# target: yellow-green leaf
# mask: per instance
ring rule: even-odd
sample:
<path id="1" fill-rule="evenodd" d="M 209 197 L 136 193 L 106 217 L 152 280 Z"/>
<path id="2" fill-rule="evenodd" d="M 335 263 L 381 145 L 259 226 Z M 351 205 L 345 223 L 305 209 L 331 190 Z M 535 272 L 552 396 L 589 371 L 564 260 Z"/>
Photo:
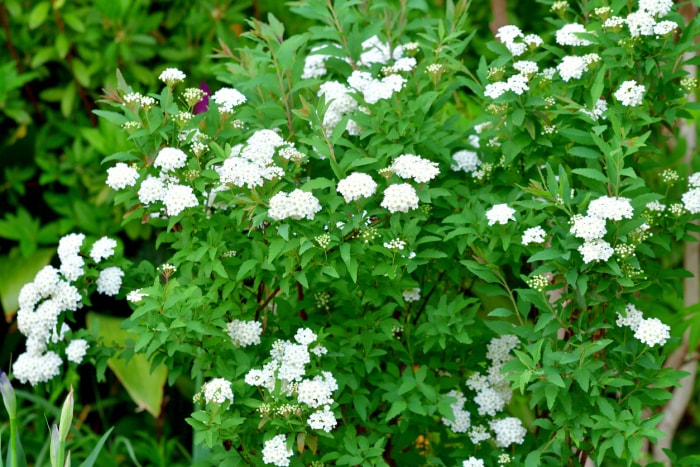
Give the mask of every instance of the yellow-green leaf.
<path id="1" fill-rule="evenodd" d="M 163 390 L 167 377 L 167 368 L 163 365 L 159 365 L 152 372 L 150 362 L 146 360 L 144 355 L 136 354 L 128 362 L 115 356 L 108 360 L 108 366 L 113 371 L 132 399 L 140 409 L 145 409 L 156 419 L 160 414 L 163 397 Z M 129 332 L 120 328 L 123 319 L 90 312 L 86 318 L 87 328 L 95 335 L 103 338 L 106 345 L 113 345 L 118 348 L 123 347 L 132 336 Z"/>
<path id="2" fill-rule="evenodd" d="M 29 29 L 34 29 L 41 25 L 47 18 L 50 7 L 50 2 L 44 1 L 36 5 L 31 11 L 29 15 L 28 25 Z"/>
<path id="3" fill-rule="evenodd" d="M 19 307 L 18 300 L 19 293 L 22 287 L 27 283 L 33 281 L 36 273 L 49 263 L 55 252 L 55 249 L 39 249 L 35 251 L 27 258 L 22 258 L 19 254 L 19 249 L 14 249 L 7 255 L 0 256 L 0 275 L 3 279 L 0 282 L 0 299 L 6 316 L 11 316 L 15 314 Z"/>

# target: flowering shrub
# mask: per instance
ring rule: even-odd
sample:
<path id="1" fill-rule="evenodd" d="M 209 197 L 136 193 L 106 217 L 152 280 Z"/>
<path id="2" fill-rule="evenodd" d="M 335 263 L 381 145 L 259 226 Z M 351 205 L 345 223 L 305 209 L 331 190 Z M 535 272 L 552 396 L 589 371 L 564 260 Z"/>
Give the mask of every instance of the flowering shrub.
<path id="1" fill-rule="evenodd" d="M 684 373 L 662 366 L 671 346 L 683 329 L 666 296 L 676 293 L 677 265 L 661 260 L 687 232 L 700 204 L 698 175 L 691 175 L 684 194 L 670 189 L 670 140 L 678 135 L 673 120 L 687 115 L 686 95 L 693 82 L 686 79 L 679 58 L 694 46 L 695 22 L 681 30 L 681 18 L 661 1 L 573 11 L 561 1 L 553 4 L 555 30 L 536 36 L 511 25 L 501 28 L 490 48 L 495 55 L 472 72 L 459 61 L 467 47 L 466 2 L 450 3 L 444 19 L 426 21 L 419 9 L 379 18 L 384 2 L 373 5 L 313 0 L 294 5 L 293 11 L 319 23 L 307 33 L 286 38 L 283 25 L 270 14 L 268 22 L 250 21 L 252 47 L 220 51 L 222 87 L 209 97 L 176 68 L 161 73 L 162 91 L 147 95 L 122 80 L 104 99 L 114 109 L 95 112 L 126 131 L 134 149 L 110 155 L 107 182 L 126 209 L 125 223 L 136 219 L 159 230 L 157 245 L 171 256 L 166 265 L 142 263 L 136 272 L 108 267 L 99 272 L 96 291 L 128 298 L 134 311 L 124 325 L 135 335 L 133 351 L 169 368 L 169 383 L 182 376 L 196 381 L 195 408 L 189 421 L 197 441 L 211 448 L 211 462 L 235 465 L 584 465 L 589 458 L 601 466 L 639 461 L 644 440 L 656 441 L 661 414 L 654 413 Z M 483 109 L 474 118 L 466 111 L 466 100 Z M 69 360 L 84 351 L 72 347 Z M 106 253 L 89 254 L 97 263 Z M 100 239 L 98 250 L 112 244 Z"/>

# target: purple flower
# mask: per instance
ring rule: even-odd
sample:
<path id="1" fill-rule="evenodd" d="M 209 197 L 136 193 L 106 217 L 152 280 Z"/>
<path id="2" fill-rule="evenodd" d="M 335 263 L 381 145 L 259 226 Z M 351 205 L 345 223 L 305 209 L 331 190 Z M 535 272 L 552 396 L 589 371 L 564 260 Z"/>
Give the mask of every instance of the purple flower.
<path id="1" fill-rule="evenodd" d="M 199 87 L 203 92 L 204 90 L 204 95 L 203 99 L 198 102 L 194 107 L 194 114 L 198 114 L 206 112 L 209 104 L 209 100 L 210 90 L 207 85 L 206 82 L 202 82 Z"/>

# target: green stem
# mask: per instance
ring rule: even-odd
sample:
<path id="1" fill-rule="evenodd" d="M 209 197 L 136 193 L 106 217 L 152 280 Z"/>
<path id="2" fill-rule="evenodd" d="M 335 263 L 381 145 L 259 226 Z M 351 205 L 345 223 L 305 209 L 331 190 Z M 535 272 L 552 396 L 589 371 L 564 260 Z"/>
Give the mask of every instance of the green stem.
<path id="1" fill-rule="evenodd" d="M 193 436 L 192 447 L 192 462 L 194 463 L 206 460 L 210 451 L 206 446 L 202 445 L 196 443 Z M 195 378 L 195 394 L 200 393 L 204 378 L 203 375 L 200 371 Z M 204 409 L 203 404 L 200 402 L 196 402 L 194 406 L 194 412 L 199 411 Z"/>
<path id="2" fill-rule="evenodd" d="M 10 422 L 10 462 L 9 467 L 18 467 L 18 450 L 17 435 L 16 418 L 11 416 L 9 420 Z"/>

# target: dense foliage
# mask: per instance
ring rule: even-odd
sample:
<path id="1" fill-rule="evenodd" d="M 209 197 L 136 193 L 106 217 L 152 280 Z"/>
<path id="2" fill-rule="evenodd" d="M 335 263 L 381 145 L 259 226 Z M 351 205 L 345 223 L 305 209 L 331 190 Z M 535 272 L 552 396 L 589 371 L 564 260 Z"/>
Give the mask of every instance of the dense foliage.
<path id="1" fill-rule="evenodd" d="M 107 80 L 98 110 L 90 109 L 103 123 L 85 133 L 107 179 L 105 187 L 69 162 L 65 170 L 86 180 L 54 179 L 69 188 L 59 198 L 86 205 L 86 221 L 72 222 L 66 210 L 56 222 L 17 236 L 21 255 L 35 255 L 38 242 L 58 241 L 57 260 L 47 267 L 52 251 L 17 289 L 17 330 L 27 338 L 24 351 L 13 354 L 12 376 L 21 382 L 54 387 L 53 402 L 89 360 L 101 380 L 108 365 L 136 402 L 159 418 L 164 385 L 174 386 L 173 397 L 195 405 L 173 422 L 187 421 L 194 434 L 188 463 L 204 465 L 586 465 L 633 465 L 644 461 L 645 443 L 657 441 L 663 405 L 685 373 L 663 365 L 692 321 L 681 305 L 679 253 L 700 211 L 700 176 L 681 163 L 684 149 L 676 120 L 691 117 L 688 96 L 698 85 L 683 67 L 698 31 L 695 20 L 686 26 L 667 0 L 586 4 L 583 11 L 565 2 L 545 2 L 549 17 L 533 31 L 505 25 L 487 45 L 489 55 L 474 59 L 468 1 L 450 2 L 435 16 L 424 2 L 366 2 L 309 0 L 292 3 L 290 10 L 310 24 L 292 35 L 275 15 L 249 20 L 237 47 L 220 30 L 213 75 L 200 79 L 197 70 L 178 66 L 179 54 L 160 54 L 157 74 L 129 61 L 114 64 L 116 81 Z M 34 27 L 59 8 L 42 2 L 26 18 Z M 85 189 L 116 205 L 91 216 L 96 200 L 79 195 Z M 20 209 L 0 227 L 27 223 L 27 211 Z M 133 463 L 135 438 L 120 438 Z M 124 320 L 103 312 L 131 306 Z M 102 71 L 113 55 L 100 51 Z M 211 44 L 212 29 L 198 31 Z M 76 75 L 75 94 L 85 84 Z"/>

